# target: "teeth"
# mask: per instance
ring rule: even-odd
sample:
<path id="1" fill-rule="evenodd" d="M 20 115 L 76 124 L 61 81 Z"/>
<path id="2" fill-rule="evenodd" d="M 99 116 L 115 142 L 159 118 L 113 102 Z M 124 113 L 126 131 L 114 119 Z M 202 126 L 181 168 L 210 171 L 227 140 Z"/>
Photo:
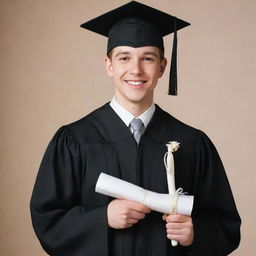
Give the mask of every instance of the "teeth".
<path id="1" fill-rule="evenodd" d="M 137 86 L 135 85 L 138 85 L 145 83 L 142 81 L 127 81 L 129 84 Z"/>

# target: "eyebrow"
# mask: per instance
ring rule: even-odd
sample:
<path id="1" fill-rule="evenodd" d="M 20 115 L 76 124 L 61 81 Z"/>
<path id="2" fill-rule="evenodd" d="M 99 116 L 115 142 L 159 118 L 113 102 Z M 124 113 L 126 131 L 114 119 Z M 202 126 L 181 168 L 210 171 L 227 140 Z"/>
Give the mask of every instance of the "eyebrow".
<path id="1" fill-rule="evenodd" d="M 153 52 L 143 52 L 143 55 L 152 55 L 156 57 L 158 57 L 157 53 Z"/>
<path id="2" fill-rule="evenodd" d="M 114 57 L 117 57 L 121 55 L 128 55 L 132 54 L 128 51 L 121 51 L 117 53 Z"/>
<path id="3" fill-rule="evenodd" d="M 131 55 L 131 52 L 127 51 L 120 51 L 114 56 L 115 58 L 121 55 Z M 147 52 L 143 52 L 143 55 L 151 55 L 157 57 L 158 57 L 157 53 L 149 51 L 145 51 Z"/>

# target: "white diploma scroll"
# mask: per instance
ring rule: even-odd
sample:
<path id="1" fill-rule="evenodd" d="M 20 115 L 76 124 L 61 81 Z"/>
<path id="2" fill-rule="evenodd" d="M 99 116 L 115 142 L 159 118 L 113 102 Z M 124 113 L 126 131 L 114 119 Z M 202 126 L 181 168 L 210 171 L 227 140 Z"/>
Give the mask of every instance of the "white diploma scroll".
<path id="1" fill-rule="evenodd" d="M 96 185 L 95 191 L 102 194 L 116 198 L 120 198 L 134 201 L 145 205 L 155 211 L 168 214 L 172 214 L 172 210 L 173 200 L 174 196 L 170 194 L 165 194 L 153 192 L 142 188 L 138 186 L 128 182 L 101 172 Z M 194 196 L 184 195 L 180 194 L 176 195 L 175 193 L 175 197 L 177 197 L 177 203 L 176 210 L 177 208 L 177 213 L 190 216 L 193 208 L 193 204 Z"/>
<path id="2" fill-rule="evenodd" d="M 173 153 L 179 149 L 180 145 L 181 144 L 176 141 L 171 141 L 167 144 L 166 145 L 169 151 L 165 154 L 164 158 L 164 162 L 166 169 L 168 189 L 169 194 L 176 194 L 175 177 L 174 158 Z M 177 213 L 176 204 L 175 202 L 173 205 L 172 203 L 172 210 L 171 214 L 175 214 Z M 172 246 L 177 246 L 178 244 L 179 243 L 175 240 L 171 240 Z"/>

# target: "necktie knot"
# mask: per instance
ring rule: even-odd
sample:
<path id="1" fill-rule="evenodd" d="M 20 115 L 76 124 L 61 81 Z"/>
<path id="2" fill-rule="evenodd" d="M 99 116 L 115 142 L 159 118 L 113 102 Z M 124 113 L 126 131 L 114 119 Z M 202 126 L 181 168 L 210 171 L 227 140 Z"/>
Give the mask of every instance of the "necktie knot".
<path id="1" fill-rule="evenodd" d="M 137 118 L 133 118 L 133 119 L 130 124 L 132 128 L 134 137 L 137 143 L 138 143 L 142 134 L 144 130 L 144 125 L 141 119 Z"/>

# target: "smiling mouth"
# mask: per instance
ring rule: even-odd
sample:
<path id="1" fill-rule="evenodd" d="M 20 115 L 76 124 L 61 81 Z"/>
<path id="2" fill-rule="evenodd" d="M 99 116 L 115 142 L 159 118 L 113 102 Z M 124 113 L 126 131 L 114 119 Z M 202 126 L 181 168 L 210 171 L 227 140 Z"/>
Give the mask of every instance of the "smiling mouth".
<path id="1" fill-rule="evenodd" d="M 135 86 L 139 86 L 147 82 L 145 81 L 138 81 L 130 80 L 126 80 L 124 81 L 130 85 Z"/>

